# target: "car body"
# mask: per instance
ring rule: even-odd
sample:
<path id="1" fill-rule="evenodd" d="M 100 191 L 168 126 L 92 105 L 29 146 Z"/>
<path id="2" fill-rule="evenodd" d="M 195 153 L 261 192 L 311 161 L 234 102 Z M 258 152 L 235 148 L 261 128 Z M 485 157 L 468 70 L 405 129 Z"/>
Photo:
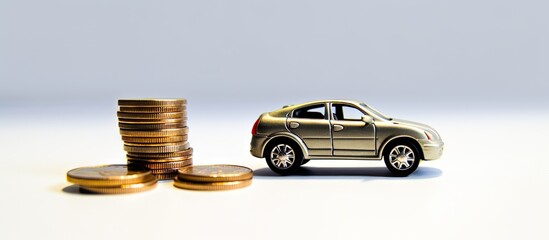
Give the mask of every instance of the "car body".
<path id="1" fill-rule="evenodd" d="M 421 160 L 434 160 L 439 158 L 443 151 L 444 143 L 436 130 L 424 124 L 403 120 L 389 118 L 373 108 L 359 101 L 347 100 L 320 100 L 300 104 L 287 106 L 271 112 L 261 114 L 253 126 L 250 152 L 253 156 L 266 159 L 269 166 L 273 171 L 283 175 L 295 172 L 297 168 L 310 160 L 323 159 L 378 160 L 384 160 L 390 171 L 397 175 L 407 175 L 414 171 Z"/>

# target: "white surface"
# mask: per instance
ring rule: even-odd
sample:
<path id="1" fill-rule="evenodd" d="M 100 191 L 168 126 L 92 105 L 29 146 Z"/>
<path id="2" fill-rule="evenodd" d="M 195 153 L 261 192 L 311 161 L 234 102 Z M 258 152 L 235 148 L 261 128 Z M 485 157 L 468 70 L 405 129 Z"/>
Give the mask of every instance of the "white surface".
<path id="1" fill-rule="evenodd" d="M 405 178 L 388 177 L 382 162 L 340 161 L 309 162 L 301 176 L 281 177 L 272 175 L 263 160 L 251 157 L 248 152 L 249 132 L 255 116 L 244 114 L 239 119 L 229 115 L 224 123 L 214 123 L 211 116 L 196 114 L 190 118 L 190 141 L 195 150 L 195 164 L 220 163 L 242 164 L 257 170 L 252 186 L 240 190 L 216 192 L 187 191 L 174 188 L 171 182 L 161 182 L 156 189 L 142 193 L 122 195 L 81 195 L 65 181 L 65 172 L 75 167 L 111 163 L 124 163 L 124 156 L 115 118 L 111 113 L 93 117 L 84 115 L 3 117 L 0 123 L 0 146 L 4 171 L 1 176 L 0 239 L 116 239 L 278 239 L 282 238 L 325 239 L 549 239 L 546 229 L 549 219 L 548 190 L 549 176 L 547 115 L 517 114 L 490 114 L 476 119 L 462 118 L 458 115 L 401 117 L 427 123 L 439 130 L 447 146 L 441 160 L 422 163 L 414 174 Z"/>

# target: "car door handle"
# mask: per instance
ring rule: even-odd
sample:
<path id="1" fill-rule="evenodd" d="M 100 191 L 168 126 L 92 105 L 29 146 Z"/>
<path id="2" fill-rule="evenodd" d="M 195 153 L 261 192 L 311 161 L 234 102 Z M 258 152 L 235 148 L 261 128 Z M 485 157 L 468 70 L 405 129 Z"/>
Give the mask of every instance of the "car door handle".
<path id="1" fill-rule="evenodd" d="M 297 122 L 290 122 L 289 127 L 293 129 L 298 128 L 300 124 Z"/>
<path id="2" fill-rule="evenodd" d="M 334 132 L 335 131 L 337 132 L 342 130 L 345 128 L 341 125 L 333 125 Z"/>

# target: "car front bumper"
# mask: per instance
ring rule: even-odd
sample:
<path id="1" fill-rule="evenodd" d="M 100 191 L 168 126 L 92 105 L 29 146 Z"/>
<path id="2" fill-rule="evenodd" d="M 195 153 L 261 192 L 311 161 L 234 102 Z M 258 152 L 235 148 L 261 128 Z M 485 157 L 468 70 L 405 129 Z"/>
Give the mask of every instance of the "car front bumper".
<path id="1" fill-rule="evenodd" d="M 444 148 L 444 142 L 440 141 L 420 140 L 419 142 L 423 150 L 424 160 L 435 160 L 440 158 L 443 152 Z"/>

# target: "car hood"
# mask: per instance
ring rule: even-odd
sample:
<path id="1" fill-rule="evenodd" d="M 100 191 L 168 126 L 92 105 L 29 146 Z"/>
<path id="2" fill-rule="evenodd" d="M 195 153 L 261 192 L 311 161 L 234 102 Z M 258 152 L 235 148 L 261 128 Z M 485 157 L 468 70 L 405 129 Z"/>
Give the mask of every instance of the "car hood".
<path id="1" fill-rule="evenodd" d="M 440 136 L 437 131 L 433 128 L 425 124 L 420 123 L 406 120 L 400 119 L 392 119 L 392 122 L 396 124 L 400 124 L 409 126 L 419 128 L 423 130 L 427 130 L 437 135 L 437 139 L 438 137 L 440 140 Z"/>

